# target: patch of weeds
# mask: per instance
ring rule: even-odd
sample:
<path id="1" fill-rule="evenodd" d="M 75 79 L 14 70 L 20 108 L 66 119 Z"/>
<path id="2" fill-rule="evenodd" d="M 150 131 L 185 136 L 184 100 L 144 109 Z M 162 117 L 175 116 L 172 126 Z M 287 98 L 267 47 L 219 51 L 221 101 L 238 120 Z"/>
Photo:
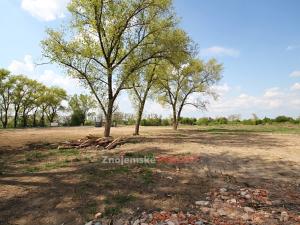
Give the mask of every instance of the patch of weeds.
<path id="1" fill-rule="evenodd" d="M 44 167 L 45 170 L 51 170 L 53 169 L 62 168 L 67 166 L 67 163 L 64 161 L 58 161 L 60 162 L 49 163 L 45 164 Z"/>
<path id="2" fill-rule="evenodd" d="M 120 207 L 106 207 L 104 211 L 104 216 L 107 217 L 111 217 L 117 215 L 121 213 L 121 211 Z"/>
<path id="3" fill-rule="evenodd" d="M 76 156 L 80 154 L 80 151 L 77 149 L 61 149 L 63 150 L 59 150 L 58 149 L 57 154 L 64 156 Z"/>
<path id="4" fill-rule="evenodd" d="M 111 170 L 110 169 L 110 173 L 117 174 L 124 173 L 128 173 L 130 171 L 128 167 L 126 166 L 120 166 L 115 168 Z"/>
<path id="5" fill-rule="evenodd" d="M 89 202 L 86 207 L 87 211 L 87 213 L 91 214 L 92 215 L 96 214 L 97 212 L 97 205 L 98 207 L 97 202 L 92 202 L 94 201 L 90 202 Z"/>
<path id="6" fill-rule="evenodd" d="M 40 160 L 44 158 L 48 155 L 41 153 L 43 152 L 36 151 L 33 151 L 25 153 L 25 160 L 28 161 L 42 161 Z"/>
<path id="7" fill-rule="evenodd" d="M 110 204 L 115 203 L 119 205 L 126 205 L 127 203 L 135 200 L 135 197 L 131 195 L 125 195 L 119 194 L 114 196 L 110 199 L 106 199 L 105 202 L 106 204 Z"/>
<path id="8" fill-rule="evenodd" d="M 153 174 L 152 170 L 148 169 L 149 168 L 145 168 L 141 171 L 142 175 L 141 173 L 141 178 L 144 184 L 148 185 L 154 183 L 153 178 Z"/>
<path id="9" fill-rule="evenodd" d="M 31 173 L 39 172 L 41 170 L 37 167 L 28 167 L 28 169 L 27 167 L 25 171 Z"/>

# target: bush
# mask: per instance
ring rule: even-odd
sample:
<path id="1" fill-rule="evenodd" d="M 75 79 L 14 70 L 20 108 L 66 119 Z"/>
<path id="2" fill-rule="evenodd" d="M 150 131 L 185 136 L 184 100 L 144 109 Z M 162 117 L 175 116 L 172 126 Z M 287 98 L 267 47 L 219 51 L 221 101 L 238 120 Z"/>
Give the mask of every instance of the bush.
<path id="1" fill-rule="evenodd" d="M 72 126 L 81 126 L 79 125 L 83 124 L 84 120 L 85 120 L 85 116 L 79 111 L 76 111 L 72 114 L 70 124 Z"/>
<path id="2" fill-rule="evenodd" d="M 205 125 L 209 125 L 209 123 L 210 123 L 212 119 L 210 118 L 203 117 L 205 118 L 200 118 L 196 121 L 196 125 L 200 125 L 198 126 Z"/>
<path id="3" fill-rule="evenodd" d="M 275 122 L 279 123 L 294 122 L 294 119 L 290 117 L 284 116 L 279 116 L 275 118 Z"/>
<path id="4" fill-rule="evenodd" d="M 184 118 L 180 118 L 179 122 L 182 124 L 189 125 L 195 125 L 197 121 L 197 120 L 198 119 L 194 118 L 182 117 Z"/>

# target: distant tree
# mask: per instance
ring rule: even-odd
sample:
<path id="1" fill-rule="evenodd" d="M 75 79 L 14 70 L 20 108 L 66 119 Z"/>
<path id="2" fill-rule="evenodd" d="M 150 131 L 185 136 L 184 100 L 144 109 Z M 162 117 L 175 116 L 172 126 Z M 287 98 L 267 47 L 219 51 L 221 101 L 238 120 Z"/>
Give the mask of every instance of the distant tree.
<path id="1" fill-rule="evenodd" d="M 13 80 L 10 76 L 10 72 L 4 69 L 0 69 L 0 117 L 2 125 L 3 128 L 7 128 L 8 122 L 8 118 L 9 110 L 13 100 L 13 88 L 14 78 Z"/>
<path id="2" fill-rule="evenodd" d="M 27 114 L 30 108 L 31 110 L 30 105 L 33 103 L 34 99 L 32 99 L 32 95 L 33 97 L 37 92 L 36 88 L 38 84 L 38 82 L 30 79 L 25 76 L 21 75 L 17 75 L 19 76 L 15 76 L 11 77 L 13 85 L 12 99 L 12 103 L 14 107 L 14 127 L 16 128 L 17 126 L 20 110 L 22 110 L 23 122 L 23 127 L 27 126 L 26 119 L 26 112 Z"/>
<path id="3" fill-rule="evenodd" d="M 85 125 L 85 122 L 88 116 L 89 112 L 91 112 L 91 110 L 95 109 L 97 104 L 93 97 L 93 96 L 81 94 L 79 96 L 75 94 L 75 95 L 72 96 L 69 101 L 69 106 L 72 111 L 71 122 L 72 125 Z"/>
<path id="4" fill-rule="evenodd" d="M 67 69 L 69 74 L 83 82 L 95 96 L 106 118 L 106 122 L 104 136 L 109 136 L 115 102 L 121 91 L 127 88 L 126 83 L 134 76 L 136 71 L 149 64 L 152 60 L 167 57 L 169 54 L 168 42 L 163 40 L 161 34 L 169 32 L 173 28 L 176 21 L 172 9 L 170 0 L 122 0 L 116 1 L 94 0 L 72 0 L 68 7 L 72 17 L 71 25 L 65 28 L 63 32 L 52 30 L 47 30 L 48 37 L 42 42 L 43 56 Z"/>
<path id="5" fill-rule="evenodd" d="M 52 123 L 57 116 L 58 115 L 58 111 L 63 110 L 64 110 L 64 106 L 62 105 L 62 101 L 67 100 L 67 94 L 65 90 L 61 88 L 57 87 L 50 87 L 48 90 L 47 96 L 45 96 L 45 102 L 47 106 L 45 112 L 47 116 L 49 123 Z"/>
<path id="6" fill-rule="evenodd" d="M 205 108 L 205 103 L 200 99 L 192 100 L 191 97 L 194 94 L 214 94 L 210 91 L 210 87 L 218 81 L 220 80 L 220 74 L 222 70 L 222 65 L 217 63 L 214 59 L 210 60 L 206 63 L 197 59 L 189 59 L 188 61 L 177 64 L 178 65 L 169 63 L 165 66 L 164 70 L 160 76 L 159 82 L 157 87 L 159 95 L 158 100 L 164 105 L 170 105 L 172 109 L 173 115 L 173 129 L 177 130 L 179 121 L 183 108 L 187 105 L 191 105 L 197 108 Z"/>

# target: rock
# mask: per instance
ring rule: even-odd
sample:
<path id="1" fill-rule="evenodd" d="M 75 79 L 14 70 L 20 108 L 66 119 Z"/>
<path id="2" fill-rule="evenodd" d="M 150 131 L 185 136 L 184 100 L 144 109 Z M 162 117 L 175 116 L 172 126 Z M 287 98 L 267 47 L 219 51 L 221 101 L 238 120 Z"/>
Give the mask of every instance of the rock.
<path id="1" fill-rule="evenodd" d="M 148 223 L 141 223 L 141 225 L 148 225 Z"/>
<path id="2" fill-rule="evenodd" d="M 140 220 L 138 219 L 134 221 L 136 222 L 133 223 L 133 225 L 138 225 L 140 222 Z"/>
<path id="3" fill-rule="evenodd" d="M 240 195 L 241 193 L 241 196 L 243 196 L 247 195 L 247 191 L 241 191 Z"/>
<path id="4" fill-rule="evenodd" d="M 100 222 L 96 222 L 96 223 L 93 224 L 95 225 L 101 225 L 101 223 Z"/>
<path id="5" fill-rule="evenodd" d="M 218 215 L 221 216 L 225 216 L 228 214 L 224 211 L 226 210 L 221 209 L 218 209 L 217 212 Z"/>
<path id="6" fill-rule="evenodd" d="M 168 178 L 166 179 L 172 180 L 174 179 L 170 176 L 169 176 L 165 178 Z"/>
<path id="7" fill-rule="evenodd" d="M 249 207 L 244 207 L 244 211 L 247 213 L 254 213 L 255 211 L 253 208 Z"/>
<path id="8" fill-rule="evenodd" d="M 96 213 L 94 217 L 96 218 L 94 219 L 100 218 L 102 214 L 103 213 L 97 212 L 99 213 Z"/>
<path id="9" fill-rule="evenodd" d="M 245 196 L 244 194 L 244 198 L 247 199 L 251 199 L 251 195 L 250 194 L 246 194 Z"/>
<path id="10" fill-rule="evenodd" d="M 237 200 L 233 198 L 233 199 L 228 200 L 227 202 L 231 204 L 236 204 L 237 202 Z"/>
<path id="11" fill-rule="evenodd" d="M 283 211 L 282 213 L 281 211 L 280 221 L 283 222 L 287 222 L 289 220 L 289 216 L 287 212 Z"/>
<path id="12" fill-rule="evenodd" d="M 228 191 L 227 190 L 226 188 L 222 188 L 218 191 L 220 191 L 220 193 L 224 193 Z"/>
<path id="13" fill-rule="evenodd" d="M 90 221 L 85 224 L 86 225 L 92 225 L 93 223 L 93 221 Z"/>
<path id="14" fill-rule="evenodd" d="M 243 214 L 241 217 L 242 219 L 246 221 L 250 219 L 248 214 Z"/>
<path id="15" fill-rule="evenodd" d="M 204 225 L 204 222 L 202 221 L 199 221 L 195 222 L 195 225 Z"/>
<path id="16" fill-rule="evenodd" d="M 175 225 L 175 223 L 171 221 L 167 221 L 167 225 Z"/>
<path id="17" fill-rule="evenodd" d="M 209 213 L 211 209 L 207 207 L 201 207 L 200 210 L 204 213 Z"/>
<path id="18" fill-rule="evenodd" d="M 209 205 L 209 201 L 196 201 L 195 204 L 201 206 L 208 206 Z"/>

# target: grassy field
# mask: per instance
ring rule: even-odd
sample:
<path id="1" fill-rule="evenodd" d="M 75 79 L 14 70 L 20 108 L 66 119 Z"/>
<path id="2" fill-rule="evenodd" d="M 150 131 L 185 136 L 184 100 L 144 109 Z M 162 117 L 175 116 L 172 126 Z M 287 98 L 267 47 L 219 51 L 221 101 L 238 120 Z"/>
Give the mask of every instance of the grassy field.
<path id="1" fill-rule="evenodd" d="M 296 213 L 300 211 L 299 187 L 300 181 L 300 126 L 279 126 L 233 126 L 181 127 L 179 131 L 174 131 L 168 127 L 142 127 L 141 136 L 113 150 L 78 149 L 58 150 L 57 143 L 66 140 L 78 139 L 89 134 L 102 135 L 104 129 L 88 127 L 31 129 L 19 130 L 0 130 L 0 224 L 16 224 L 20 225 L 47 224 L 81 225 L 92 219 L 97 212 L 101 212 L 104 217 L 128 217 L 140 212 L 158 209 L 191 211 L 195 210 L 194 202 L 205 198 L 207 193 L 212 190 L 224 187 L 233 189 L 239 187 L 265 188 L 269 190 L 272 202 L 276 200 L 283 202 L 286 209 Z M 199 159 L 184 163 L 128 164 L 124 165 L 103 163 L 103 157 L 119 157 L 124 156 L 129 158 L 142 157 L 179 157 L 192 156 Z M 112 130 L 112 136 L 131 136 L 134 127 L 119 127 Z"/>

